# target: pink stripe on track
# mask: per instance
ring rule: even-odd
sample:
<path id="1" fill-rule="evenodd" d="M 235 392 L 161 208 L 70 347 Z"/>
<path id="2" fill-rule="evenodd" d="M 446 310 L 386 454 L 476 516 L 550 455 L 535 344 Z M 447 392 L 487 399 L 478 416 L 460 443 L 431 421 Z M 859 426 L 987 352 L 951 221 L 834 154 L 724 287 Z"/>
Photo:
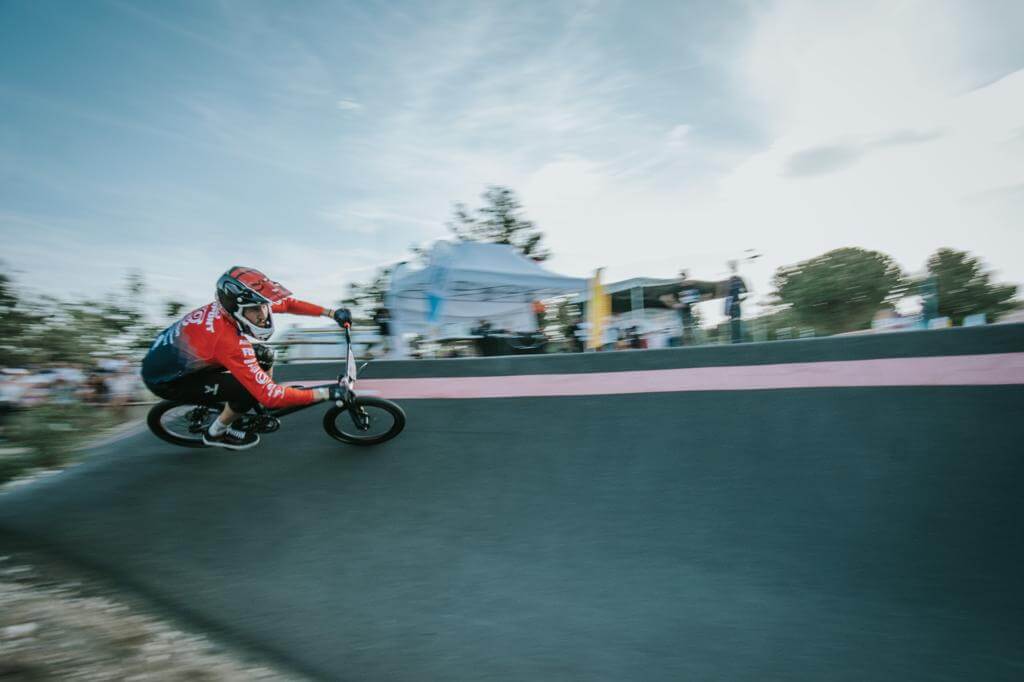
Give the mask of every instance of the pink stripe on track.
<path id="1" fill-rule="evenodd" d="M 803 388 L 924 386 L 1015 385 L 1024 384 L 1024 353 L 995 354 L 795 363 L 592 373 L 466 377 L 367 379 L 358 382 L 358 389 L 394 399 L 447 398 L 455 399 L 548 396 L 570 396 L 699 391 L 723 391 Z M 311 384 L 307 381 L 288 384 Z"/>

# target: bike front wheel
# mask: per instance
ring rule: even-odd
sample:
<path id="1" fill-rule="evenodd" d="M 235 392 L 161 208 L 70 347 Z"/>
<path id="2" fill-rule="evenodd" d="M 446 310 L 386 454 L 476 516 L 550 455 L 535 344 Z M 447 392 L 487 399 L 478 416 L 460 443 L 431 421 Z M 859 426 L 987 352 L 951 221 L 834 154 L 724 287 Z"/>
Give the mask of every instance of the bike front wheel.
<path id="1" fill-rule="evenodd" d="M 404 411 L 396 404 L 387 400 L 370 396 L 355 398 L 353 402 L 340 407 L 336 406 L 330 408 L 324 415 L 323 424 L 326 431 L 331 437 L 345 443 L 362 446 L 375 445 L 390 440 L 399 434 L 404 428 L 406 419 Z"/>

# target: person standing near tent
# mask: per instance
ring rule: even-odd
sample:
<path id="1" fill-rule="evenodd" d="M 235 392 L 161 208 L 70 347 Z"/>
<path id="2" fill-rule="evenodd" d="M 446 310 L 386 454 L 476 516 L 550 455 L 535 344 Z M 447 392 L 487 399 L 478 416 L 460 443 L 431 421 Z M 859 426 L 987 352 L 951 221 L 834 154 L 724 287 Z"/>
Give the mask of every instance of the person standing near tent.
<path id="1" fill-rule="evenodd" d="M 536 318 L 537 327 L 537 331 L 543 333 L 545 325 L 546 306 L 539 300 L 534 300 L 532 303 L 532 310 Z"/>
<path id="2" fill-rule="evenodd" d="M 748 289 L 744 281 L 738 274 L 738 264 L 736 260 L 732 260 L 728 263 L 731 275 L 727 283 L 727 295 L 725 299 L 725 313 L 730 319 L 730 334 L 732 343 L 742 343 L 741 301 L 745 299 L 748 293 Z"/>
<path id="3" fill-rule="evenodd" d="M 693 308 L 701 299 L 701 293 L 698 287 L 688 278 L 688 270 L 680 270 L 680 290 L 677 295 L 667 294 L 660 297 L 663 304 L 678 311 L 680 316 L 681 332 L 679 339 L 681 345 L 692 345 L 696 343 L 696 327 Z"/>
<path id="4" fill-rule="evenodd" d="M 680 314 L 682 328 L 681 341 L 682 345 L 692 345 L 696 343 L 696 329 L 693 311 L 693 306 L 700 301 L 701 296 L 700 291 L 689 282 L 688 271 L 684 269 L 680 271 L 681 286 L 676 307 Z"/>
<path id="5" fill-rule="evenodd" d="M 564 332 L 568 345 L 569 352 L 584 352 L 584 340 L 586 336 L 582 311 L 578 309 L 571 309 L 570 316 L 570 322 Z"/>
<path id="6" fill-rule="evenodd" d="M 387 307 L 381 306 L 376 308 L 373 314 L 372 319 L 378 328 L 378 332 L 382 346 L 384 356 L 387 357 L 390 353 L 390 338 L 391 334 L 390 323 L 390 313 Z"/>

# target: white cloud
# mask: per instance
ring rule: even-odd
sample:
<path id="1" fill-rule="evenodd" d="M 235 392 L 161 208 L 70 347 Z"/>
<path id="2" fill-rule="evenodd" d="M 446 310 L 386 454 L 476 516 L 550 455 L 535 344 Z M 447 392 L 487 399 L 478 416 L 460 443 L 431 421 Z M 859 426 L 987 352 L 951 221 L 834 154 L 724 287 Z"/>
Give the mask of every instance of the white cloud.
<path id="1" fill-rule="evenodd" d="M 317 218 L 332 225 L 343 232 L 367 235 L 376 233 L 387 228 L 379 216 L 369 216 L 341 208 L 317 210 L 315 214 Z"/>
<path id="2" fill-rule="evenodd" d="M 692 131 L 692 126 L 685 124 L 681 124 L 672 128 L 668 136 L 668 141 L 670 146 L 677 146 L 683 144 Z"/>
<path id="3" fill-rule="evenodd" d="M 930 253 L 943 245 L 969 250 L 982 257 L 1010 281 L 1024 282 L 1024 232 L 1021 228 L 1024 174 L 1024 69 L 977 88 L 970 85 L 976 71 L 963 47 L 970 41 L 961 31 L 962 6 L 930 3 L 851 5 L 781 2 L 759 18 L 749 48 L 738 56 L 739 82 L 765 112 L 771 141 L 766 148 L 737 162 L 711 185 L 698 183 L 667 190 L 656 152 L 642 173 L 617 174 L 614 167 L 597 158 L 561 158 L 539 167 L 522 188 L 530 214 L 546 232 L 556 256 L 551 265 L 577 275 L 607 264 L 609 280 L 638 275 L 671 276 L 684 265 L 700 277 L 723 277 L 726 260 L 754 247 L 765 256 L 743 268 L 760 300 L 769 293 L 775 268 L 843 246 L 858 246 L 887 252 L 909 271 L 919 270 Z M 693 137 L 689 128 L 679 125 L 669 133 L 666 145 Z M 698 164 L 709 158 L 696 150 Z"/>
<path id="4" fill-rule="evenodd" d="M 895 128 L 914 127 L 922 113 L 935 110 L 948 97 L 964 87 L 967 71 L 962 62 L 963 41 L 957 27 L 958 17 L 951 3 L 916 1 L 896 4 L 880 0 L 852 3 L 822 3 L 805 0 L 775 2 L 759 16 L 751 42 L 737 65 L 742 79 L 759 102 L 765 117 L 775 134 L 809 136 L 811 145 L 838 134 L 867 134 Z"/>
<path id="5" fill-rule="evenodd" d="M 958 5 L 914 2 L 896 7 L 784 2 L 762 18 L 742 65 L 749 87 L 771 115 L 772 145 L 735 168 L 722 182 L 717 222 L 741 235 L 766 234 L 766 260 L 776 265 L 805 258 L 837 246 L 856 245 L 888 252 L 908 269 L 918 270 L 929 253 L 944 245 L 971 250 L 1003 270 L 1014 281 L 1024 281 L 1024 268 L 1014 255 L 1024 247 L 1024 235 L 1002 227 L 1021 218 L 1018 207 L 976 209 L 966 198 L 999 187 L 1012 186 L 1024 180 L 1024 146 L 1012 142 L 1024 116 L 1024 69 L 977 89 L 965 87 L 974 71 L 962 48 L 969 38 L 961 34 Z"/>
<path id="6" fill-rule="evenodd" d="M 721 9 L 746 43 L 673 31 L 666 18 L 664 35 L 648 28 L 611 45 L 612 21 L 637 17 L 591 1 L 578 10 L 560 6 L 535 16 L 494 6 L 431 9 L 429 19 L 405 17 L 401 33 L 374 11 L 341 10 L 347 27 L 358 21 L 351 52 L 315 40 L 331 32 L 327 22 L 311 17 L 304 40 L 283 35 L 266 58 L 234 59 L 273 97 L 270 109 L 211 89 L 184 89 L 175 98 L 199 136 L 169 126 L 166 133 L 234 166 L 216 174 L 264 189 L 251 203 L 195 180 L 192 190 L 157 182 L 143 202 L 137 185 L 103 199 L 121 214 L 94 217 L 88 228 L 113 240 L 113 225 L 147 226 L 147 236 L 175 224 L 210 227 L 202 255 L 181 256 L 191 270 L 179 272 L 160 248 L 147 264 L 155 278 L 207 295 L 217 254 L 232 248 L 220 227 L 298 220 L 291 238 L 302 247 L 283 256 L 281 276 L 316 300 L 389 258 L 399 258 L 410 242 L 443 236 L 453 200 L 475 207 L 486 184 L 503 184 L 516 189 L 556 255 L 550 267 L 576 276 L 607 265 L 609 280 L 637 275 L 672 276 L 685 265 L 699 277 L 722 277 L 726 261 L 753 247 L 766 255 L 745 270 L 759 296 L 767 293 L 772 270 L 837 246 L 858 245 L 890 252 L 907 268 L 917 269 L 931 250 L 946 245 L 969 249 L 1003 270 L 1005 278 L 1024 282 L 1021 226 L 1024 165 L 1024 74 L 1012 73 L 1014 22 L 977 2 L 940 0 L 822 2 L 784 0 L 754 4 L 755 15 Z M 231 11 L 231 30 L 210 35 L 241 56 L 276 30 L 275 13 L 238 6 Z M 43 168 L 32 182 L 59 189 L 89 180 Z M 278 245 L 236 256 L 244 262 L 278 264 Z M 354 81 L 340 71 L 353 55 L 377 54 Z M 22 227 L 0 217 L 0 228 L 21 239 L 21 254 L 28 250 Z M 24 178 L 30 173 L 13 158 L 1 160 Z M 364 251 L 331 250 L 343 242 L 358 243 Z M 102 269 L 82 266 L 77 272 L 90 279 Z M 378 116 L 348 115 L 370 107 Z"/>

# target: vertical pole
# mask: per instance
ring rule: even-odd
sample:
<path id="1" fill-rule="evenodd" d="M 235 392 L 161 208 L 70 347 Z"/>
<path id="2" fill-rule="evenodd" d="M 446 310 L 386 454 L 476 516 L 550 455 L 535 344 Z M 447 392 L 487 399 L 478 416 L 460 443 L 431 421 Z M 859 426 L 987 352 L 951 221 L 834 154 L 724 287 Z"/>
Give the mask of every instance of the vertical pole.
<path id="1" fill-rule="evenodd" d="M 639 319 L 642 318 L 644 307 L 643 285 L 640 284 L 631 289 L 631 306 L 630 310 L 632 319 L 634 324 L 638 324 Z"/>
<path id="2" fill-rule="evenodd" d="M 601 282 L 603 268 L 598 268 L 590 282 L 589 292 L 588 319 L 590 326 L 587 345 L 587 350 L 599 350 L 603 344 L 603 329 L 609 308 L 606 295 Z"/>

